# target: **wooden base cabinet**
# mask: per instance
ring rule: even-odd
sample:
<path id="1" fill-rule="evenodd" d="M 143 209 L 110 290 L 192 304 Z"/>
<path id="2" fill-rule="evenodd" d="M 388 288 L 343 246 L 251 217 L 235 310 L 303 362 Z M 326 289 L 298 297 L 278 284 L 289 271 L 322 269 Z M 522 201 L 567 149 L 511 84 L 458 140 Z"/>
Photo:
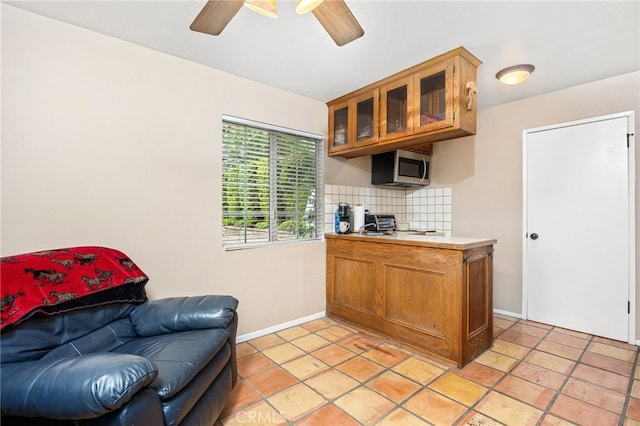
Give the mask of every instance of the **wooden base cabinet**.
<path id="1" fill-rule="evenodd" d="M 327 283 L 326 290 L 327 314 L 399 340 L 450 360 L 462 367 L 492 345 L 493 320 L 492 291 L 492 258 L 493 248 L 491 244 L 473 248 L 447 249 L 428 247 L 412 244 L 372 242 L 356 236 L 327 238 Z"/>

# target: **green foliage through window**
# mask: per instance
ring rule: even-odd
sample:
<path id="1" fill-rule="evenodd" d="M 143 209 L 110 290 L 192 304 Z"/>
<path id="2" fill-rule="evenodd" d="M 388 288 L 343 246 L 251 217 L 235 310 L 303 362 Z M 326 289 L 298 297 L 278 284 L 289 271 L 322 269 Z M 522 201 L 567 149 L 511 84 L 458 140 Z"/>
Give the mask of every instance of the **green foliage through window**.
<path id="1" fill-rule="evenodd" d="M 223 246 L 295 240 L 319 239 L 322 231 L 322 214 L 320 194 L 322 179 L 321 170 L 322 140 L 320 136 L 280 128 L 233 117 L 223 116 L 222 208 Z"/>

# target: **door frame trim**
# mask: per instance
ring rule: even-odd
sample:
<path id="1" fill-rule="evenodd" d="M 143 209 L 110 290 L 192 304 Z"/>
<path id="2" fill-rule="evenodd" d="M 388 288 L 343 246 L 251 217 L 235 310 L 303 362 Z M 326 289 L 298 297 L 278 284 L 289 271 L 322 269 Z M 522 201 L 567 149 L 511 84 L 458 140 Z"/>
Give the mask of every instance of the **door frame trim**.
<path id="1" fill-rule="evenodd" d="M 534 128 L 524 129 L 522 133 L 522 198 L 523 205 L 522 240 L 522 319 L 528 319 L 528 306 L 527 295 L 528 291 L 526 279 L 527 261 L 527 226 L 528 220 L 527 213 L 528 209 L 527 180 L 527 138 L 529 134 L 549 130 L 626 117 L 627 121 L 627 130 L 629 147 L 627 160 L 629 209 L 628 213 L 630 234 L 629 243 L 629 271 L 628 296 L 629 300 L 628 333 L 627 342 L 636 346 L 640 341 L 636 337 L 636 319 L 637 313 L 636 290 L 636 241 L 637 237 L 636 230 L 636 190 L 635 186 L 636 174 L 635 161 L 636 157 L 635 148 L 635 110 L 623 112 Z"/>

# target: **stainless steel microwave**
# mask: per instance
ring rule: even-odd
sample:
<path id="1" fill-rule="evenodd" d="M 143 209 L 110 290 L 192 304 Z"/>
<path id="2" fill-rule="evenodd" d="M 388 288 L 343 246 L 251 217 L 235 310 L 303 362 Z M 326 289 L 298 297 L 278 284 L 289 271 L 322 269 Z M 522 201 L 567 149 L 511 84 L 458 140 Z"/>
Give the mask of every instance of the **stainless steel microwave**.
<path id="1" fill-rule="evenodd" d="M 429 185 L 430 160 L 430 156 L 425 155 L 410 151 L 402 150 L 398 150 L 390 152 L 372 155 L 372 163 L 371 183 L 375 185 L 399 187 L 408 187 L 425 186 Z"/>

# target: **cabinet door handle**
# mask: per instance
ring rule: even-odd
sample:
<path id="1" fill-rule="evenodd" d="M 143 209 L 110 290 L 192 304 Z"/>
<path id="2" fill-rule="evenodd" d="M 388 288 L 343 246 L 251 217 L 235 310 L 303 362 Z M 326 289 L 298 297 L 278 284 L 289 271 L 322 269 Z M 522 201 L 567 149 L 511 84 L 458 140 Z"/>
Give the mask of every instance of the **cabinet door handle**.
<path id="1" fill-rule="evenodd" d="M 468 98 L 467 109 L 468 111 L 472 110 L 474 97 L 477 93 L 477 90 L 474 81 L 470 81 L 466 83 L 467 94 Z"/>

